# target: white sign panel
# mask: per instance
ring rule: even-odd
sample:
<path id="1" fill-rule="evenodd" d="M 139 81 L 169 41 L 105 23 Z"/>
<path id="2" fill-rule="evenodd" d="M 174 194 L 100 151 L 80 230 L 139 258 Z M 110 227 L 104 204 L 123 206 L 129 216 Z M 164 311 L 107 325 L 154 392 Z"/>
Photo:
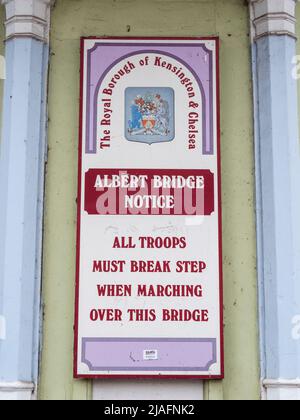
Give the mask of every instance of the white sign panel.
<path id="1" fill-rule="evenodd" d="M 79 161 L 75 360 L 75 378 L 113 376 L 223 378 L 222 303 L 222 277 L 218 78 L 218 40 L 213 38 L 197 39 L 82 39 L 81 115 Z"/>

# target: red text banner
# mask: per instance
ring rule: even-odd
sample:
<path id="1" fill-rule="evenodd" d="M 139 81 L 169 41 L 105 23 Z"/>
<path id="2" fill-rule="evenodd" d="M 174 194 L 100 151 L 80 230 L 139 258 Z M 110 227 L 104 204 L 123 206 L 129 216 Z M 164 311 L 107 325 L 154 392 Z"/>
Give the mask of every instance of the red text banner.
<path id="1" fill-rule="evenodd" d="M 121 170 L 90 169 L 85 176 L 85 211 L 91 215 L 174 215 L 197 216 L 211 215 L 214 210 L 214 175 L 208 170 Z"/>

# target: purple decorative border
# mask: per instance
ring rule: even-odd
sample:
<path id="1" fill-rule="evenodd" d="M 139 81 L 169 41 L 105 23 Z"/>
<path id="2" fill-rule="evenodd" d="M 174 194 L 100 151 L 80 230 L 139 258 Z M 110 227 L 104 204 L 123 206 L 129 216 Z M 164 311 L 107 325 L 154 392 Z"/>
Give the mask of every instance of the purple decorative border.
<path id="1" fill-rule="evenodd" d="M 129 338 L 82 338 L 82 356 L 81 361 L 88 366 L 91 372 L 102 371 L 141 371 L 174 372 L 178 371 L 189 372 L 208 372 L 210 367 L 217 362 L 217 343 L 216 339 L 183 339 L 175 338 L 157 339 L 151 338 L 147 339 Z M 143 350 L 154 350 L 155 348 L 160 356 L 163 351 L 167 359 L 149 360 L 141 360 Z M 116 362 L 121 364 L 124 366 L 116 366 Z"/>
<path id="2" fill-rule="evenodd" d="M 214 155 L 214 123 L 213 118 L 207 118 L 207 114 L 213 116 L 213 72 L 212 51 L 208 50 L 205 44 L 178 44 L 150 43 L 146 44 L 138 43 L 104 43 L 96 42 L 93 48 L 87 51 L 87 71 L 86 124 L 86 154 L 95 154 L 97 150 L 97 103 L 99 91 L 102 83 L 108 72 L 120 62 L 128 58 L 145 53 L 165 55 L 176 60 L 189 69 L 197 81 L 201 92 L 203 104 L 202 120 L 203 134 L 203 155 Z M 202 83 L 196 71 L 187 63 L 182 59 L 175 55 L 162 50 L 151 50 L 152 47 L 162 48 L 166 47 L 171 48 L 185 47 L 202 48 L 209 57 L 209 80 L 208 99 Z M 102 74 L 95 88 L 95 81 L 92 82 L 92 54 L 100 47 L 139 47 L 140 49 L 120 57 L 109 65 Z M 89 112 L 93 107 L 93 113 Z M 93 132 L 92 137 L 90 132 Z M 207 101 L 209 105 L 207 107 Z"/>

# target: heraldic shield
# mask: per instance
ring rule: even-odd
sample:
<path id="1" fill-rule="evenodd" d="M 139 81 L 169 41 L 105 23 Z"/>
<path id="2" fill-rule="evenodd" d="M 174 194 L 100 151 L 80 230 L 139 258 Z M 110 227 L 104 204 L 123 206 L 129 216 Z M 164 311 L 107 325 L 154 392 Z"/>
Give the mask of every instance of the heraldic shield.
<path id="1" fill-rule="evenodd" d="M 128 141 L 139 142 L 151 145 L 155 143 L 169 142 L 174 140 L 175 136 L 174 109 L 174 91 L 170 88 L 165 88 L 136 87 L 132 88 L 127 88 L 125 92 L 125 117 L 126 121 L 125 128 L 125 136 Z"/>

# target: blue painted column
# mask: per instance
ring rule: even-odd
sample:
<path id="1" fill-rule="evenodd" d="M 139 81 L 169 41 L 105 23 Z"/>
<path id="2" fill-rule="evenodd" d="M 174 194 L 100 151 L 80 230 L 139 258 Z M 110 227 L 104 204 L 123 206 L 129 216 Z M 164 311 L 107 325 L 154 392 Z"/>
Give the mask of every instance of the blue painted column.
<path id="1" fill-rule="evenodd" d="M 23 0 L 3 0 L 7 11 L 6 72 L 3 112 L 2 135 L 0 154 L 0 195 L 1 199 L 0 214 L 0 313 L 1 320 L 0 345 L 0 399 L 31 399 L 36 389 L 38 374 L 40 319 L 40 299 L 41 275 L 43 199 L 44 193 L 44 172 L 46 152 L 46 89 L 48 62 L 48 44 L 47 39 L 48 31 L 50 0 L 36 0 L 28 2 Z"/>
<path id="2" fill-rule="evenodd" d="M 277 2 L 270 0 L 251 0 L 251 12 L 254 39 L 253 52 L 254 105 L 255 115 L 256 181 L 258 257 L 258 267 L 260 302 L 260 335 L 263 396 L 271 400 L 300 399 L 300 341 L 295 332 L 295 323 L 300 313 L 300 156 L 298 126 L 297 82 L 293 77 L 293 60 L 296 53 L 295 24 L 295 0 L 281 0 Z"/>

